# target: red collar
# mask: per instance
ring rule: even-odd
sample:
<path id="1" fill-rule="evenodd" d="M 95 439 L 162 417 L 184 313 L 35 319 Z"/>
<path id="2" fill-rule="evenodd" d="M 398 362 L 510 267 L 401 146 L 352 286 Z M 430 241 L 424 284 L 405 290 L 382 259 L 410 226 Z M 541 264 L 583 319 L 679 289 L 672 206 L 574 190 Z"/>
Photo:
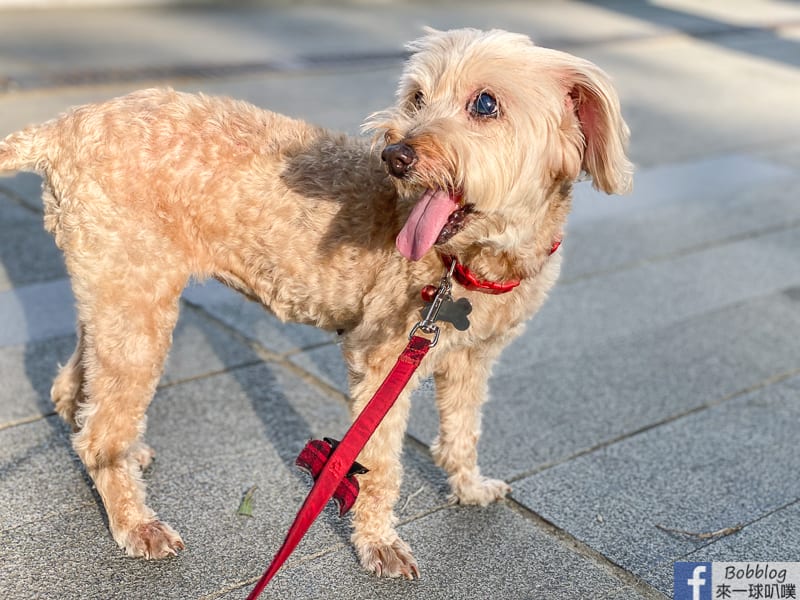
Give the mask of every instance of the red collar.
<path id="1" fill-rule="evenodd" d="M 497 295 L 510 292 L 522 282 L 516 279 L 499 282 L 479 279 L 469 268 L 458 261 L 456 257 L 449 255 L 440 254 L 440 258 L 444 264 L 446 269 L 450 269 L 453 262 L 455 261 L 455 265 L 453 269 L 453 277 L 457 283 L 468 290 Z M 551 246 L 550 255 L 556 252 L 561 244 L 561 237 L 554 240 Z"/>

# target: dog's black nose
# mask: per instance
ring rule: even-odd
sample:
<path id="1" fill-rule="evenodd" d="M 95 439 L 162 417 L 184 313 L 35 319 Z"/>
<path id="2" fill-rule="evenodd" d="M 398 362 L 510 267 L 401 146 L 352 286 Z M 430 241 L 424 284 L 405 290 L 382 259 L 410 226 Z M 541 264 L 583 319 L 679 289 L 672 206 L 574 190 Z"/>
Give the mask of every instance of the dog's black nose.
<path id="1" fill-rule="evenodd" d="M 407 175 L 411 168 L 417 160 L 416 154 L 412 147 L 404 143 L 397 143 L 386 146 L 381 155 L 382 160 L 387 163 L 389 172 L 395 177 L 402 178 Z"/>

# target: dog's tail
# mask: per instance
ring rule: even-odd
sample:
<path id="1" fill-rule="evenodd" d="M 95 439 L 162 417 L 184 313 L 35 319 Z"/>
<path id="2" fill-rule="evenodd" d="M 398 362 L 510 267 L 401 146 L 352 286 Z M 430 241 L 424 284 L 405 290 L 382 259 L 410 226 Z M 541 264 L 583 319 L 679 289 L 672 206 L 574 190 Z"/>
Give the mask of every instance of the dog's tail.
<path id="1" fill-rule="evenodd" d="M 32 171 L 43 172 L 49 162 L 47 154 L 46 131 L 50 128 L 48 123 L 38 126 L 33 126 L 9 135 L 0 143 L 0 175 L 12 173 L 18 171 Z"/>

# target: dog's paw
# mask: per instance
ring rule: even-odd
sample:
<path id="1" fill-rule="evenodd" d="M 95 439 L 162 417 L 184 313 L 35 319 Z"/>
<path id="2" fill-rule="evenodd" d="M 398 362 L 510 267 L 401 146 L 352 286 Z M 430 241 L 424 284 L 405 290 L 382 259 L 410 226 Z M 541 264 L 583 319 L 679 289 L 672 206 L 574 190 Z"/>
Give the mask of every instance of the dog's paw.
<path id="1" fill-rule="evenodd" d="M 154 460 L 156 453 L 150 446 L 142 442 L 138 442 L 130 451 L 130 457 L 138 467 L 142 471 L 146 470 Z"/>
<path id="2" fill-rule="evenodd" d="M 450 502 L 454 504 L 476 505 L 485 506 L 503 498 L 511 491 L 511 487 L 505 482 L 501 480 L 491 479 L 481 477 L 477 477 L 466 482 L 461 482 L 458 484 L 453 484 L 453 489 L 452 493 L 449 497 Z"/>
<path id="3" fill-rule="evenodd" d="M 183 550 L 185 547 L 180 535 L 165 523 L 155 520 L 142 523 L 129 532 L 122 544 L 127 554 L 131 556 L 149 559 L 159 559 L 176 555 L 179 550 Z"/>
<path id="4" fill-rule="evenodd" d="M 398 537 L 392 544 L 374 543 L 362 543 L 356 544 L 357 553 L 364 569 L 375 574 L 380 577 L 403 577 L 409 580 L 419 579 L 419 569 L 417 563 L 412 554 L 409 546 Z"/>

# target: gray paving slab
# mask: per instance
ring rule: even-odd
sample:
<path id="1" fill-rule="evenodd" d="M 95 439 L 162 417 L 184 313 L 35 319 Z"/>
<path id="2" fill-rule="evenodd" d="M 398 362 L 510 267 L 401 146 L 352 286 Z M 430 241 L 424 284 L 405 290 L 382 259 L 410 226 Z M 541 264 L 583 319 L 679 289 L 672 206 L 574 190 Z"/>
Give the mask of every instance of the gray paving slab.
<path id="1" fill-rule="evenodd" d="M 486 28 L 499 27 L 530 32 L 536 39 L 594 41 L 610 38 L 645 35 L 664 30 L 659 24 L 627 17 L 582 3 L 538 2 L 536 7 L 517 2 L 494 2 L 491 7 L 479 2 L 460 2 L 456 12 L 448 3 L 409 3 L 400 11 L 388 4 L 372 2 L 367 11 L 362 3 L 316 3 L 275 6 L 196 7 L 189 11 L 176 8 L 117 10 L 50 11 L 51 19 L 44 21 L 31 12 L 9 12 L 3 15 L 6 30 L 0 52 L 9 61 L 10 75 L 23 80 L 32 71 L 50 73 L 79 65 L 84 69 L 149 67 L 174 63 L 219 63 L 249 61 L 297 61 L 306 56 L 322 56 L 340 53 L 370 53 L 400 50 L 405 42 L 418 36 L 425 24 L 440 28 L 467 26 Z M 588 32 L 580 23 L 590 19 L 594 26 Z M 146 30 L 147 36 L 135 35 Z"/>
<path id="2" fill-rule="evenodd" d="M 553 289 L 544 307 L 529 324 L 525 341 L 512 345 L 515 358 L 519 363 L 530 364 L 549 358 L 570 355 L 588 346 L 677 324 L 684 320 L 800 284 L 800 227 L 792 227 L 750 238 L 737 239 L 692 252 L 610 273 L 603 277 L 562 282 Z"/>
<path id="3" fill-rule="evenodd" d="M 711 540 L 683 556 L 679 560 L 710 562 L 714 561 L 727 562 L 743 561 L 742 557 L 747 557 L 747 561 L 778 562 L 776 561 L 797 562 L 797 549 L 800 545 L 800 529 L 797 524 L 800 513 L 800 503 L 794 502 L 767 515 L 750 524 L 734 535 L 730 535 Z M 672 589 L 671 561 L 655 566 L 643 576 L 659 589 L 666 590 Z"/>
<path id="4" fill-rule="evenodd" d="M 5 382 L 0 391 L 0 427 L 8 426 L 12 423 L 51 413 L 53 409 L 49 391 L 59 365 L 66 362 L 75 346 L 75 335 L 67 335 L 40 342 L 0 347 L 0 381 Z"/>
<path id="5" fill-rule="evenodd" d="M 0 313 L 5 324 L 0 331 L 0 347 L 22 344 L 31 341 L 43 340 L 64 335 L 75 330 L 76 321 L 73 298 L 69 281 L 65 279 L 57 279 L 13 288 L 0 293 Z"/>
<path id="6" fill-rule="evenodd" d="M 192 470 L 173 472 L 163 459 L 155 464 L 147 475 L 150 502 L 157 507 L 161 517 L 181 531 L 187 548 L 177 559 L 152 562 L 127 559 L 109 536 L 102 512 L 79 473 L 73 477 L 73 490 L 57 490 L 50 496 L 39 496 L 40 488 L 25 490 L 29 520 L 3 531 L 4 568 L 1 575 L 3 588 L 14 597 L 22 598 L 36 589 L 46 598 L 102 598 L 157 597 L 161 598 L 198 597 L 228 583 L 231 576 L 236 581 L 259 569 L 270 549 L 278 547 L 284 533 L 281 529 L 286 524 L 274 516 L 283 513 L 288 519 L 300 499 L 302 481 L 290 476 L 266 455 L 262 464 L 272 465 L 269 469 L 253 468 L 254 455 L 205 465 L 195 463 Z M 298 551 L 298 557 L 343 542 L 347 534 L 343 524 L 322 517 Z M 258 485 L 254 518 L 238 516 L 236 510 L 243 493 L 252 485 Z M 49 514 L 41 509 L 59 500 L 60 513 Z M 263 518 L 258 511 L 269 507 L 270 518 Z M 9 482 L 22 486 L 17 476 Z M 5 510 L 16 509 L 16 503 Z"/>
<path id="7" fill-rule="evenodd" d="M 53 412 L 49 391 L 59 365 L 67 362 L 75 346 L 75 335 L 69 334 L 45 339 L 29 338 L 21 343 L 10 345 L 0 344 L 0 380 L 7 382 L 0 391 L 0 427 L 10 422 L 28 419 Z M 161 386 L 261 361 L 254 352 L 215 324 L 200 317 L 190 309 L 183 311 L 173 335 L 173 346 L 160 382 Z"/>
<path id="8" fill-rule="evenodd" d="M 544 45 L 556 45 L 595 60 L 615 76 L 633 132 L 633 156 L 645 165 L 692 158 L 739 149 L 743 138 L 752 144 L 791 140 L 786 121 L 794 118 L 792 95 L 783 93 L 784 86 L 797 86 L 798 76 L 792 65 L 746 47 L 740 48 L 693 39 L 651 35 L 672 31 L 675 25 L 580 3 L 542 2 L 535 8 L 516 3 L 496 3 L 490 8 L 476 4 L 461 5 L 457 13 L 440 5 L 413 4 L 401 13 L 383 5 L 364 12 L 362 7 L 302 7 L 292 10 L 267 11 L 258 9 L 174 11 L 89 11 L 62 13 L 50 44 L 35 34 L 38 28 L 47 28 L 29 15 L 9 14 L 4 37 L 13 54 L 31 54 L 27 63 L 41 72 L 59 73 L 65 64 L 77 65 L 78 70 L 114 66 L 133 68 L 142 64 L 196 64 L 252 60 L 285 62 L 290 75 L 306 74 L 305 82 L 315 80 L 314 64 L 303 63 L 302 53 L 330 57 L 345 49 L 346 53 L 400 52 L 403 43 L 418 36 L 424 23 L 440 27 L 473 26 L 500 26 L 530 34 Z M 3 114 L 32 121 L 51 116 L 39 106 L 53 100 L 30 102 L 20 93 L 24 105 Z M 67 90 L 67 95 L 83 99 L 93 95 Z M 729 26 L 724 21 L 711 25 L 711 31 Z M 123 89 L 142 87 L 146 79 Z M 393 26 L 387 30 L 384 19 L 390 17 Z M 749 94 L 752 85 L 760 90 L 758 95 Z M 592 32 L 581 25 L 592 21 Z M 1 101 L 14 103 L 13 94 Z M 105 43 L 112 34 L 116 44 Z M 184 50 L 192 42 L 190 55 Z M 367 111 L 357 111 L 361 119 Z M 399 74 L 399 60 L 394 71 Z"/>
<path id="9" fill-rule="evenodd" d="M 144 87 L 171 86 L 184 91 L 231 96 L 254 103 L 260 107 L 303 119 L 329 128 L 358 134 L 362 123 L 369 113 L 388 107 L 392 102 L 401 68 L 401 62 L 399 58 L 392 66 L 371 66 L 301 74 L 276 74 L 268 76 L 243 76 L 195 81 L 178 78 L 149 79 L 128 83 L 117 83 L 99 87 L 58 89 L 40 98 L 34 93 L 0 95 L 0 137 L 32 123 L 37 123 L 52 118 L 74 106 L 86 103 L 103 101 Z M 2 178 L 0 188 L 12 185 L 16 178 Z M 39 193 L 38 186 L 26 195 L 38 200 Z M 321 102 L 319 98 L 330 98 L 336 101 Z"/>
<path id="10" fill-rule="evenodd" d="M 3 537 L 13 530 L 43 521 L 56 515 L 91 510 L 95 504 L 81 464 L 71 450 L 68 427 L 55 417 L 20 426 L 0 430 L 0 472 L 3 484 L 0 488 L 0 507 L 3 517 L 0 527 Z M 102 521 L 98 512 L 94 510 L 97 521 Z M 21 554 L 17 560 L 23 560 L 28 557 Z"/>
<path id="11" fill-rule="evenodd" d="M 790 143 L 769 146 L 755 150 L 753 153 L 768 160 L 790 166 L 800 170 L 800 143 Z"/>
<path id="12" fill-rule="evenodd" d="M 663 531 L 658 526 L 702 534 L 740 525 L 745 526 L 800 498 L 800 487 L 794 475 L 800 465 L 794 449 L 800 406 L 796 401 L 800 390 L 800 378 L 793 378 L 630 438 L 535 475 L 518 483 L 513 496 L 525 505 L 634 573 L 651 578 L 654 563 L 665 565 L 708 543 L 695 537 Z M 776 532 L 771 538 L 771 557 L 796 555 L 796 547 L 788 545 L 797 537 L 796 526 L 790 527 L 794 533 Z M 750 560 L 749 555 L 728 555 L 729 559 Z M 738 549 L 749 552 L 746 544 Z M 664 574 L 658 584 L 663 586 Z"/>
<path id="13" fill-rule="evenodd" d="M 10 200 L 4 190 L 4 183 L 14 180 L 0 179 L 0 292 L 9 291 L 12 287 L 32 283 L 44 282 L 52 279 L 66 276 L 61 254 L 50 236 L 43 229 L 41 215 L 28 208 Z"/>
<path id="14" fill-rule="evenodd" d="M 6 175 L 0 178 L 0 196 L 10 199 L 17 202 L 23 202 L 27 206 L 37 209 L 41 212 L 42 205 L 41 198 L 42 178 L 35 173 L 24 172 L 20 173 Z"/>
<path id="15" fill-rule="evenodd" d="M 290 355 L 289 360 L 321 381 L 344 394 L 347 394 L 349 389 L 347 369 L 344 362 L 339 345 L 334 342 Z"/>
<path id="16" fill-rule="evenodd" d="M 547 534 L 536 525 L 505 506 L 496 505 L 483 509 L 455 507 L 439 511 L 399 528 L 401 534 L 414 549 L 421 566 L 421 579 L 412 582 L 400 580 L 374 580 L 369 575 L 347 567 L 351 560 L 349 549 L 342 549 L 322 557 L 312 563 L 291 564 L 273 580 L 263 594 L 263 598 L 283 598 L 392 599 L 461 600 L 484 598 L 515 600 L 592 598 L 602 600 L 624 590 L 627 599 L 655 598 L 654 594 L 639 590 L 620 581 L 616 576 Z M 249 586 L 219 596 L 227 600 L 246 598 Z M 502 574 L 486 569 L 499 558 L 509 566 Z"/>
<path id="17" fill-rule="evenodd" d="M 543 2 L 381 4 L 250 3 L 246 6 L 1 13 L 0 17 L 0 135 L 77 105 L 154 84 L 226 94 L 337 129 L 356 132 L 365 115 L 392 102 L 404 42 L 418 36 L 422 26 L 504 26 L 595 61 L 612 74 L 633 132 L 632 155 L 638 166 L 635 194 L 625 199 L 578 197 L 565 245 L 564 279 L 527 333 L 500 359 L 484 421 L 481 461 L 485 473 L 514 479 L 515 498 L 556 524 L 551 526 L 509 503 L 487 509 L 445 509 L 446 480 L 420 445 L 431 441 L 437 426 L 430 381 L 415 395 L 399 513 L 402 533 L 415 547 L 425 578 L 418 582 L 378 581 L 359 572 L 345 526 L 326 512 L 266 597 L 506 597 L 622 599 L 659 596 L 636 576 L 669 594 L 673 559 L 792 559 L 797 546 L 797 457 L 792 455 L 798 378 L 775 383 L 798 365 L 798 173 L 797 116 L 799 9 L 794 3 L 758 2 Z M 243 597 L 276 548 L 309 484 L 290 465 L 307 437 L 340 433 L 349 422 L 344 405 L 325 386 L 346 391 L 343 366 L 333 336 L 282 324 L 222 287 L 190 288 L 185 299 L 192 309 L 150 413 L 148 438 L 160 455 L 147 477 L 154 506 L 183 533 L 189 548 L 176 560 L 152 564 L 124 558 L 109 537 L 97 498 L 69 446 L 69 431 L 48 410 L 47 391 L 56 361 L 66 359 L 73 343 L 71 301 L 58 254 L 40 226 L 37 178 L 0 179 L 0 424 L 0 587 L 8 597 L 106 598 Z M 705 542 L 653 529 L 654 523 L 699 532 L 741 521 L 748 523 L 738 534 Z M 258 484 L 254 518 L 234 515 L 242 492 Z M 246 366 L 255 359 L 240 334 L 264 346 L 279 362 Z M 237 67 L 260 62 L 255 72 Z"/>
<path id="18" fill-rule="evenodd" d="M 0 94 L 0 136 L 4 137 L 8 134 L 31 124 L 43 122 L 54 117 L 72 107 L 90 102 L 95 102 L 117 96 L 142 86 L 118 86 L 97 87 L 85 87 L 62 89 L 54 93 L 4 94 Z M 4 176 L 0 181 L 0 185 L 4 185 L 10 180 Z"/>
<path id="19" fill-rule="evenodd" d="M 671 0 L 656 4 L 633 2 L 622 0 L 588 0 L 597 6 L 617 11 L 621 14 L 657 23 L 662 26 L 685 31 L 691 34 L 698 34 L 720 25 L 764 27 L 769 28 L 775 26 L 776 22 L 795 21 L 800 17 L 800 9 L 790 3 L 770 3 L 769 10 L 765 10 L 765 5 L 759 2 L 745 1 L 732 3 L 726 2 L 696 2 L 692 0 Z"/>
<path id="20" fill-rule="evenodd" d="M 335 338 L 335 333 L 326 332 L 312 327 L 299 324 L 286 324 L 267 312 L 263 307 L 213 280 L 191 285 L 184 291 L 183 298 L 192 305 L 202 309 L 250 339 L 257 341 L 268 350 L 281 354 L 305 347 L 332 342 Z"/>
<path id="21" fill-rule="evenodd" d="M 251 102 L 258 106 L 312 122 L 329 128 L 358 134 L 367 114 L 388 107 L 392 102 L 401 68 L 401 60 L 397 59 L 391 66 L 369 65 L 330 70 L 266 75 L 243 75 L 234 77 L 205 79 L 197 81 L 179 77 L 148 78 L 128 83 L 120 82 L 94 87 L 62 88 L 43 95 L 34 92 L 0 95 L 0 137 L 29 124 L 47 120 L 77 105 L 103 101 L 141 88 L 171 86 L 184 91 L 230 96 Z M 0 188 L 12 180 L 5 178 L 0 180 Z M 34 188 L 32 197 L 38 197 L 39 190 Z M 332 101 L 321 102 L 319 98 L 328 98 Z"/>
<path id="22" fill-rule="evenodd" d="M 502 355 L 490 385 L 490 403 L 485 407 L 480 457 L 484 470 L 496 477 L 513 478 L 527 469 L 536 469 L 704 405 L 715 402 L 784 373 L 800 368 L 799 356 L 800 314 L 797 310 L 797 291 L 791 289 L 706 313 L 669 326 L 580 350 L 569 356 L 527 363 L 520 360 L 517 348 L 539 343 L 529 332 Z M 292 361 L 343 393 L 347 393 L 346 371 L 337 346 L 327 346 L 291 356 Z M 427 380 L 414 395 L 409 430 L 418 440 L 430 445 L 437 432 L 438 422 L 432 382 Z M 786 352 L 787 347 L 797 347 L 799 352 Z"/>
<path id="23" fill-rule="evenodd" d="M 222 81 L 177 82 L 180 88 L 187 91 L 212 93 L 244 99 L 266 109 L 309 121 L 327 128 L 346 132 L 352 135 L 360 135 L 361 126 L 370 113 L 387 108 L 394 102 L 394 95 L 401 69 L 401 60 L 386 66 L 361 66 L 310 74 L 304 77 L 300 74 L 268 77 L 245 77 Z"/>
<path id="24" fill-rule="evenodd" d="M 719 401 L 776 377 L 800 368 L 800 313 L 795 289 L 715 311 L 663 328 L 602 344 L 572 356 L 533 363 L 520 362 L 513 347 L 505 352 L 490 383 L 491 400 L 484 411 L 480 459 L 485 472 L 508 479 L 522 474 L 521 469 L 536 470 L 702 406 Z M 431 389 L 415 395 L 409 429 L 423 443 L 432 443 L 438 424 Z"/>
<path id="25" fill-rule="evenodd" d="M 632 132 L 631 152 L 638 164 L 643 166 L 694 159 L 740 151 L 744 148 L 791 142 L 800 123 L 796 114 L 789 111 L 795 95 L 783 91 L 796 88 L 800 80 L 796 64 L 758 55 L 745 48 L 737 49 L 715 43 L 716 39 L 709 40 L 686 37 L 659 37 L 608 44 L 601 47 L 569 48 L 600 65 L 612 75 L 623 103 L 623 112 Z M 797 53 L 796 43 L 788 45 L 787 53 Z"/>
<path id="26" fill-rule="evenodd" d="M 576 186 L 574 209 L 567 226 L 562 282 L 589 275 L 595 275 L 643 262 L 662 259 L 678 253 L 688 253 L 744 237 L 755 237 L 765 232 L 790 227 L 800 222 L 800 206 L 795 200 L 800 190 L 800 170 L 745 155 L 732 155 L 642 169 L 636 173 L 634 192 L 627 196 L 609 197 L 592 189 L 587 182 Z"/>
<path id="27" fill-rule="evenodd" d="M 38 18 L 37 13 L 25 11 L 4 13 L 3 18 L 9 35 L 1 45 L 4 57 L 17 61 L 19 71 L 10 73 L 14 78 L 24 81 L 24 75 L 32 73 L 55 73 L 69 69 L 127 69 L 146 66 L 150 67 L 199 61 L 210 62 L 240 62 L 245 60 L 286 58 L 286 46 L 260 33 L 253 17 L 262 23 L 270 19 L 269 13 L 262 10 L 181 10 L 177 7 L 158 7 L 152 10 L 138 8 L 128 9 L 49 10 L 47 19 Z"/>
<path id="28" fill-rule="evenodd" d="M 55 416 L 0 431 L 0 510 L 3 514 L 0 586 L 14 597 L 25 597 L 30 590 L 39 590 L 43 597 L 76 598 L 127 598 L 134 588 L 141 597 L 196 597 L 257 575 L 277 548 L 310 486 L 307 477 L 294 468 L 293 460 L 308 438 L 342 433 L 349 421 L 344 407 L 272 364 L 238 369 L 159 390 L 148 414 L 148 441 L 159 454 L 146 475 L 150 502 L 164 519 L 181 531 L 188 548 L 178 559 L 152 563 L 125 558 L 107 533 L 103 512 L 79 462 L 70 449 L 68 429 Z M 412 519 L 446 504 L 446 481 L 426 456 L 410 446 L 403 457 L 407 474 L 402 488 L 398 514 L 402 521 Z M 344 547 L 349 537 L 348 526 L 329 510 L 319 519 L 295 555 L 298 559 L 326 549 Z M 235 513 L 244 491 L 257 485 L 252 519 L 239 516 Z M 352 550 L 346 556 L 351 570 L 359 569 Z"/>

